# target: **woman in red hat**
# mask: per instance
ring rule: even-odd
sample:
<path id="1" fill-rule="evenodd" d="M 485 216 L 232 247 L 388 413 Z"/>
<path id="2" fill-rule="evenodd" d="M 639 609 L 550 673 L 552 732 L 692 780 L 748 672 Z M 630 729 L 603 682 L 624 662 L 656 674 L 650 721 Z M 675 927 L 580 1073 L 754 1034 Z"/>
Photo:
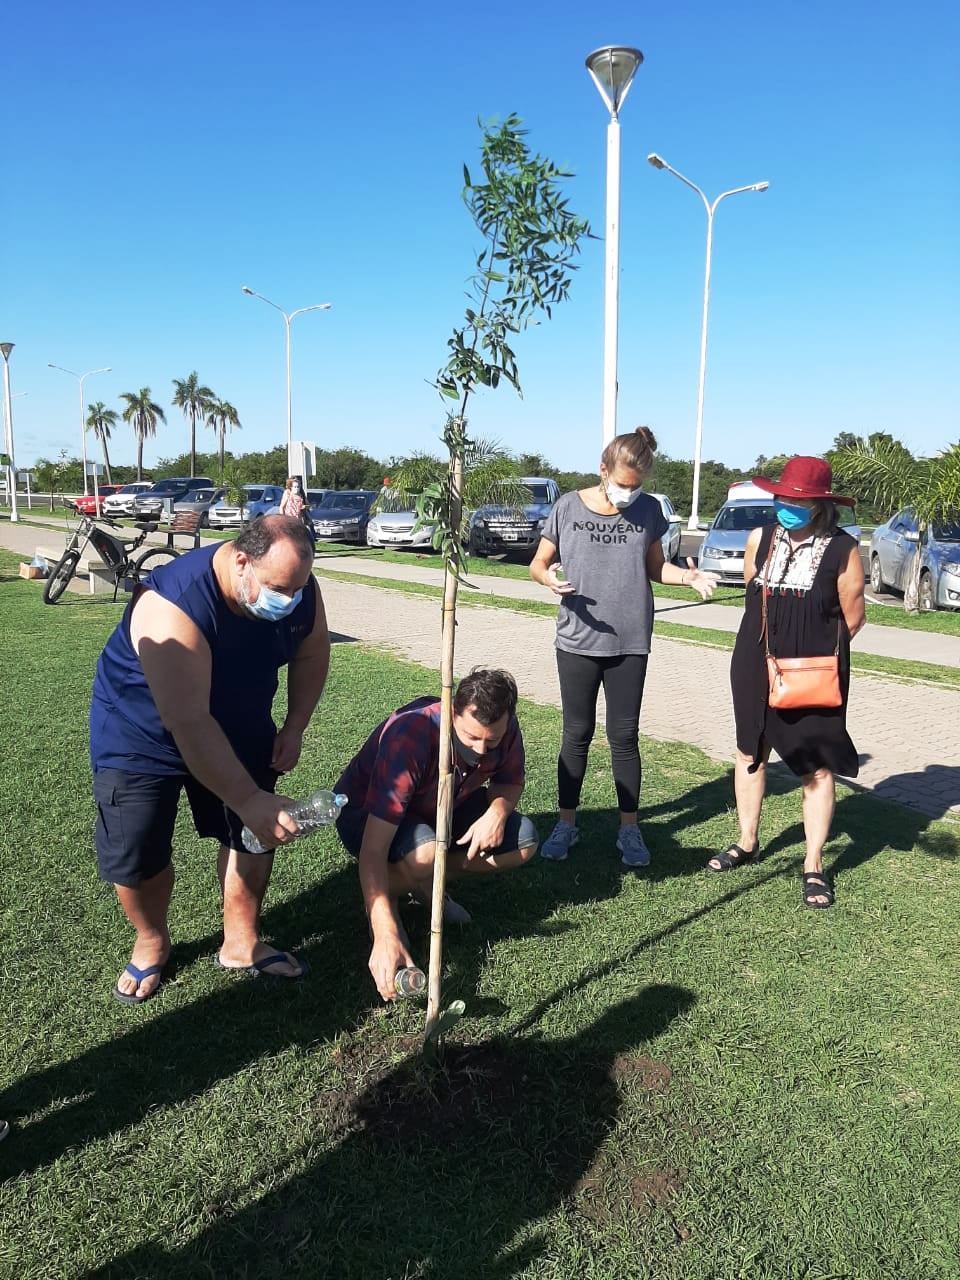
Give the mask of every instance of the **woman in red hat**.
<path id="1" fill-rule="evenodd" d="M 803 903 L 810 908 L 827 908 L 834 902 L 833 886 L 823 871 L 822 854 L 830 830 L 835 804 L 835 776 L 856 777 L 859 757 L 846 728 L 850 640 L 865 624 L 864 574 L 857 541 L 837 528 L 837 504 L 853 506 L 852 499 L 833 493 L 830 464 L 818 458 L 801 456 L 789 460 L 778 483 L 757 477 L 753 483 L 774 496 L 777 523 L 751 533 L 745 554 L 746 608 L 734 650 L 731 673 L 737 742 L 735 784 L 740 840 L 707 863 L 717 873 L 760 859 L 759 825 L 765 788 L 765 767 L 772 748 L 802 781 L 806 852 L 803 876 Z M 779 659 L 838 655 L 841 706 L 779 709 L 769 705 L 768 651 Z M 765 644 L 763 615 L 766 590 L 767 631 Z"/>

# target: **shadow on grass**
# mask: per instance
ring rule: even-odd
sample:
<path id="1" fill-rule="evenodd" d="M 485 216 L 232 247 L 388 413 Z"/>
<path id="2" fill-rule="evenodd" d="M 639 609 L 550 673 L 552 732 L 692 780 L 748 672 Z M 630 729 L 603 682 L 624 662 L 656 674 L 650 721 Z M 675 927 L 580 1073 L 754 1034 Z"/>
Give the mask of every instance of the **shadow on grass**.
<path id="1" fill-rule="evenodd" d="M 432 1073 L 415 1052 L 397 1068 L 381 1067 L 362 1094 L 335 1096 L 343 1139 L 329 1154 L 299 1151 L 284 1170 L 264 1169 L 263 1180 L 270 1190 L 236 1213 L 228 1202 L 204 1206 L 205 1225 L 188 1244 L 174 1249 L 152 1241 L 87 1274 L 106 1280 L 137 1277 L 335 1277 L 339 1280 L 471 1277 L 505 1280 L 534 1265 L 548 1248 L 544 1236 L 534 1233 L 512 1248 L 513 1240 L 527 1225 L 563 1207 L 571 1231 L 645 1214 L 678 1179 L 673 1168 L 627 1166 L 615 1151 L 593 1162 L 618 1120 L 624 1087 L 646 1094 L 650 1115 L 633 1115 L 631 1125 L 648 1128 L 653 1149 L 670 1069 L 639 1052 L 695 1003 L 691 992 L 676 986 L 651 986 L 606 1013 L 576 1036 L 548 1044 L 533 1038 L 497 1039 L 469 1046 L 449 1046 L 442 1070 Z M 258 1197 L 257 1183 L 237 1190 L 231 1200 Z M 359 1075 L 348 1060 L 347 1079 Z"/>

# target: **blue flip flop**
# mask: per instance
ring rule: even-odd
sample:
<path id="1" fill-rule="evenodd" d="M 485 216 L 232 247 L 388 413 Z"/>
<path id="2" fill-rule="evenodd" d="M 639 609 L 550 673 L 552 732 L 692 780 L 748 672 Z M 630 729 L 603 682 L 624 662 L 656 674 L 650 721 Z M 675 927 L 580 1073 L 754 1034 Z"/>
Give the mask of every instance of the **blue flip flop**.
<path id="1" fill-rule="evenodd" d="M 131 962 L 126 965 L 124 972 L 134 978 L 138 985 L 146 978 L 155 974 L 162 974 L 166 967 L 166 963 L 153 965 L 141 970 Z M 117 984 L 113 990 L 113 995 L 116 1000 L 122 1003 L 139 1005 L 152 998 L 160 989 L 163 984 L 162 980 L 148 995 L 139 997 L 135 994 L 122 992 Z"/>
<path id="2" fill-rule="evenodd" d="M 248 966 L 227 966 L 220 961 L 219 956 L 215 957 L 215 964 L 224 971 L 245 973 L 254 978 L 264 976 L 272 977 L 286 981 L 296 981 L 302 979 L 309 971 L 309 967 L 305 959 L 289 952 L 277 952 L 258 961 Z M 295 975 L 273 974 L 269 972 L 270 967 L 279 963 L 288 963 L 292 961 L 300 966 L 300 973 Z"/>

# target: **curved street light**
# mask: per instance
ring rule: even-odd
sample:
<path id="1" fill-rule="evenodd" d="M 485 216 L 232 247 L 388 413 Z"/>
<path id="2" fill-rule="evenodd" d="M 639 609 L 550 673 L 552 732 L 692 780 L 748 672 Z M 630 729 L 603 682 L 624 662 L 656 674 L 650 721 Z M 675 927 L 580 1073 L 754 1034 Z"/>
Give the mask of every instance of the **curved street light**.
<path id="1" fill-rule="evenodd" d="M 243 294 L 257 298 L 279 311 L 283 318 L 285 326 L 287 425 L 288 476 L 293 474 L 294 462 L 292 444 L 292 387 L 291 364 L 291 324 L 295 317 L 306 312 L 331 309 L 332 303 L 316 304 L 300 308 L 287 313 L 277 304 L 244 284 L 240 289 Z"/>
<path id="2" fill-rule="evenodd" d="M 595 51 L 586 58 L 586 67 L 610 113 L 607 134 L 606 217 L 604 285 L 604 346 L 602 423 L 604 446 L 616 435 L 618 379 L 619 257 L 620 231 L 620 135 L 619 112 L 630 88 L 637 70 L 643 61 L 643 53 L 638 49 L 625 46 L 608 46 Z"/>
<path id="3" fill-rule="evenodd" d="M 86 438 L 85 407 L 83 385 L 86 378 L 93 375 L 112 371 L 111 367 L 100 368 L 80 374 L 55 364 L 48 362 L 48 367 L 64 372 L 77 379 L 79 384 L 80 418 L 84 496 L 88 494 Z"/>
<path id="4" fill-rule="evenodd" d="M 727 197 L 746 192 L 765 192 L 769 187 L 769 182 L 765 181 L 736 188 L 723 192 L 711 203 L 701 188 L 670 165 L 657 152 L 647 156 L 649 163 L 655 168 L 669 172 L 698 194 L 704 205 L 707 215 L 706 257 L 701 332 L 692 500 L 691 511 L 687 530 L 696 531 L 699 521 L 698 509 L 699 502 L 702 438 L 702 430 L 707 342 L 710 282 L 712 258 L 713 220 L 717 207 Z"/>

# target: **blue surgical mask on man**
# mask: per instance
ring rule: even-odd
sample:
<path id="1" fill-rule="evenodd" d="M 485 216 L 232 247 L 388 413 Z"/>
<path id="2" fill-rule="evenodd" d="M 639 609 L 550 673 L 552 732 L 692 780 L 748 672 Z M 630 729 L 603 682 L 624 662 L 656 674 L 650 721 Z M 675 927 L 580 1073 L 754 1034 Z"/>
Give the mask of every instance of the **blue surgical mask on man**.
<path id="1" fill-rule="evenodd" d="M 303 592 L 301 587 L 292 598 L 261 584 L 251 569 L 254 579 L 257 583 L 258 591 L 257 597 L 252 601 L 248 599 L 243 579 L 240 580 L 240 601 L 244 609 L 250 616 L 259 620 L 277 622 L 288 616 L 300 602 Z"/>
<path id="2" fill-rule="evenodd" d="M 780 499 L 775 499 L 774 506 L 776 517 L 781 527 L 788 531 L 800 529 L 809 524 L 813 516 L 813 510 L 806 506 L 788 503 Z"/>

